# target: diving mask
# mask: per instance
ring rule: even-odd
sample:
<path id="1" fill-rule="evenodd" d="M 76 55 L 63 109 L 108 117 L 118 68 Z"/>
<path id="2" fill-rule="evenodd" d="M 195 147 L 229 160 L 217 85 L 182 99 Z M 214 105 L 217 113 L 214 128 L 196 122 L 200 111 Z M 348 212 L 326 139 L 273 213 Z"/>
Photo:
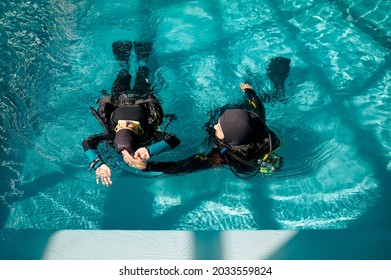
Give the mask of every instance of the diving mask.
<path id="1" fill-rule="evenodd" d="M 126 129 L 130 130 L 137 134 L 143 134 L 144 132 L 139 121 L 127 120 L 119 120 L 114 130 L 116 132 L 120 131 L 118 130 Z"/>

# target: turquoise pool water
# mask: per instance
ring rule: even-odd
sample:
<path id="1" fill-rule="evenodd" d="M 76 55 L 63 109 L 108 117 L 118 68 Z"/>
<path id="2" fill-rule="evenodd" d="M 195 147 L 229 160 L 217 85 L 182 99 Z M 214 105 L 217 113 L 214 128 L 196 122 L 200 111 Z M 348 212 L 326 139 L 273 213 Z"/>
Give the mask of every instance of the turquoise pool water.
<path id="1" fill-rule="evenodd" d="M 0 229 L 152 229 L 185 230 L 271 229 L 334 229 L 391 228 L 391 197 L 391 123 L 390 119 L 391 37 L 390 1 L 273 1 L 259 0 L 141 1 L 36 0 L 31 1 L 5 0 L 0 3 L 0 149 Z M 248 75 L 258 92 L 272 88 L 266 76 L 267 64 L 271 57 L 282 56 L 291 58 L 291 71 L 286 84 L 287 102 L 265 104 L 269 124 L 279 129 L 285 140 L 279 152 L 285 159 L 285 166 L 280 173 L 270 176 L 258 176 L 248 180 L 237 178 L 227 169 L 219 169 L 178 176 L 142 176 L 125 171 L 113 161 L 113 185 L 109 188 L 95 184 L 95 175 L 88 171 L 88 163 L 81 146 L 81 140 L 102 130 L 88 109 L 100 95 L 101 90 L 110 88 L 118 70 L 111 51 L 111 43 L 116 40 L 149 40 L 154 42 L 155 86 L 166 113 L 175 113 L 178 118 L 168 129 L 182 139 L 182 144 L 171 153 L 160 155 L 158 160 L 177 160 L 199 152 L 206 152 L 204 124 L 208 119 L 206 112 L 229 103 L 238 103 L 243 97 L 238 86 Z"/>

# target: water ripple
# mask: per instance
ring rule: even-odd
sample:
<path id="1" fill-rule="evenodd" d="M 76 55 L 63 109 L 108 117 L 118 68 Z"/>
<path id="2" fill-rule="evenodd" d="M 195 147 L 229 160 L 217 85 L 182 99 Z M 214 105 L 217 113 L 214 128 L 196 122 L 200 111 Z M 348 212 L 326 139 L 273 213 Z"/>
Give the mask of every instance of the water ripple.
<path id="1" fill-rule="evenodd" d="M 160 91 L 166 113 L 178 113 L 178 120 L 169 128 L 183 140 L 183 144 L 166 158 L 175 155 L 181 158 L 202 148 L 204 132 L 202 127 L 206 120 L 208 110 L 241 100 L 241 93 L 237 86 L 251 72 L 259 88 L 269 87 L 265 71 L 270 56 L 285 55 L 292 59 L 292 69 L 287 85 L 287 104 L 266 104 L 268 121 L 280 130 L 286 141 L 278 152 L 286 161 L 281 172 L 268 177 L 254 178 L 244 183 L 265 187 L 265 195 L 270 200 L 263 210 L 272 212 L 272 218 L 284 229 L 325 228 L 346 228 L 371 208 L 379 199 L 379 183 L 373 166 L 369 165 L 353 145 L 357 125 L 374 133 L 390 169 L 390 140 L 388 51 L 390 38 L 389 1 L 278 1 L 221 1 L 217 8 L 205 1 L 170 3 L 158 4 L 154 1 L 110 1 L 30 1 L 6 0 L 0 2 L 0 124 L 1 172 L 6 174 L 6 182 L 1 186 L 0 201 L 8 212 L 6 228 L 99 228 L 106 209 L 107 189 L 95 186 L 93 173 L 87 173 L 87 163 L 80 144 L 83 138 L 102 130 L 87 110 L 100 95 L 100 89 L 109 89 L 119 67 L 112 57 L 111 44 L 113 40 L 154 38 L 164 83 L 160 84 Z M 223 168 L 171 179 L 156 180 L 155 199 L 145 203 L 153 203 L 153 217 L 165 223 L 165 214 L 175 229 L 201 230 L 254 229 L 262 227 L 257 219 L 251 195 L 237 185 L 239 180 Z M 140 179 L 141 184 L 150 185 L 152 180 Z M 217 184 L 212 187 L 204 183 L 210 180 Z M 134 213 L 123 213 L 133 219 Z"/>
<path id="2" fill-rule="evenodd" d="M 293 229 L 312 228 L 344 228 L 348 226 L 348 222 L 354 221 L 360 217 L 366 212 L 368 208 L 374 205 L 380 196 L 377 183 L 373 176 L 373 172 L 366 163 L 359 159 L 352 148 L 345 148 L 343 153 L 338 153 L 328 163 L 324 165 L 311 177 L 299 177 L 273 182 L 270 187 L 271 192 L 270 196 L 274 203 L 274 211 L 276 219 L 283 228 Z"/>

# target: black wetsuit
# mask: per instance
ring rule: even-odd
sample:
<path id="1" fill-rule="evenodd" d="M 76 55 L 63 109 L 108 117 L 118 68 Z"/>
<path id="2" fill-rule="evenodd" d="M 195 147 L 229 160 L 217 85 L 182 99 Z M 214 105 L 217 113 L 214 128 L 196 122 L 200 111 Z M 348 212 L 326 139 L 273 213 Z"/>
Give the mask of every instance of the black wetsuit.
<path id="1" fill-rule="evenodd" d="M 175 162 L 148 162 L 147 167 L 145 171 L 159 171 L 168 174 L 188 173 L 201 170 L 220 167 L 225 165 L 230 167 L 235 174 L 257 174 L 260 168 L 258 160 L 270 152 L 275 150 L 280 146 L 280 141 L 276 135 L 266 126 L 266 121 L 264 105 L 253 89 L 246 89 L 245 92 L 247 96 L 248 102 L 239 106 L 228 105 L 217 110 L 212 114 L 220 116 L 223 111 L 230 108 L 240 108 L 252 111 L 251 115 L 254 126 L 253 142 L 258 144 L 242 146 L 228 146 L 214 138 L 215 144 L 211 152 L 207 154 L 197 154 L 183 160 Z M 213 120 L 206 125 L 210 136 L 214 136 L 212 125 Z M 271 140 L 272 145 L 269 144 Z"/>
<path id="2" fill-rule="evenodd" d="M 127 120 L 138 121 L 143 131 L 143 133 L 134 137 L 132 144 L 134 152 L 140 147 L 146 147 L 152 156 L 174 148 L 179 145 L 180 141 L 175 135 L 157 131 L 157 127 L 162 123 L 163 111 L 159 102 L 154 96 L 148 79 L 149 69 L 145 66 L 140 66 L 137 73 L 133 89 L 130 88 L 131 76 L 127 69 L 121 70 L 113 84 L 111 92 L 111 96 L 106 96 L 100 99 L 98 111 L 96 116 L 105 128 L 106 132 L 91 136 L 83 140 L 82 144 L 84 151 L 90 162 L 90 167 L 95 169 L 104 163 L 100 156 L 97 148 L 99 143 L 104 141 L 112 145 L 116 134 L 114 130 L 119 120 Z"/>

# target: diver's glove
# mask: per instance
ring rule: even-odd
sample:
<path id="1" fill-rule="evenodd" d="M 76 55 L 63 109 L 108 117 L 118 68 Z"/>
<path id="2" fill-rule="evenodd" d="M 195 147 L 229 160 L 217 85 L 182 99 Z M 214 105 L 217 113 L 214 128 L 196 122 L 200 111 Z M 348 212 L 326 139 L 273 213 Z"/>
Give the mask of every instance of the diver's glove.
<path id="1" fill-rule="evenodd" d="M 97 168 L 95 172 L 96 174 L 96 182 L 98 185 L 100 180 L 101 181 L 103 185 L 107 186 L 107 187 L 111 185 L 112 184 L 111 175 L 111 171 L 109 167 L 105 164 L 103 164 Z"/>

